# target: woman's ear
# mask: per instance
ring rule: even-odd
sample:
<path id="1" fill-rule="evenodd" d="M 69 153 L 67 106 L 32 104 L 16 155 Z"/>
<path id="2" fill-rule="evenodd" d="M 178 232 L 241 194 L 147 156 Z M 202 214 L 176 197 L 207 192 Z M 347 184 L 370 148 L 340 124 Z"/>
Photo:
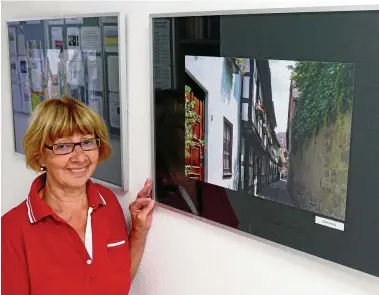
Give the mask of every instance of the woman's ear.
<path id="1" fill-rule="evenodd" d="M 41 172 L 42 171 L 45 171 L 46 170 L 46 166 L 43 158 L 43 155 L 38 155 L 37 157 L 37 161 L 40 167 Z"/>

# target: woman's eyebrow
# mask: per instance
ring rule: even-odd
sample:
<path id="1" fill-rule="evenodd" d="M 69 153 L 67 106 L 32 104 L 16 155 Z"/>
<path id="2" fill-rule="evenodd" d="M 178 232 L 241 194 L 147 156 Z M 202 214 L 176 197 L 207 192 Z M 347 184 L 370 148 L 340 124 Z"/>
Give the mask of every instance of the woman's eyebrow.
<path id="1" fill-rule="evenodd" d="M 94 135 L 88 134 L 83 136 L 82 135 L 81 139 L 91 139 L 95 137 Z"/>
<path id="2" fill-rule="evenodd" d="M 54 140 L 54 144 L 64 143 L 68 143 L 71 142 L 70 139 L 64 138 L 63 139 L 59 139 L 55 141 Z"/>

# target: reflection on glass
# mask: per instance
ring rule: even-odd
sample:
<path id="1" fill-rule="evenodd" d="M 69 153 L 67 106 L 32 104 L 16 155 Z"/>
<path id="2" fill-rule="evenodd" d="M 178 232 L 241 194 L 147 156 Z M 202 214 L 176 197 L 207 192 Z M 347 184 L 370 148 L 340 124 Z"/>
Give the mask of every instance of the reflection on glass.
<path id="1" fill-rule="evenodd" d="M 185 124 L 184 120 L 187 109 L 184 103 L 183 92 L 168 90 L 157 91 L 155 95 L 155 117 L 156 151 L 156 164 L 157 198 L 159 202 L 171 206 L 175 208 L 238 229 L 239 221 L 229 200 L 226 190 L 222 187 L 187 177 L 183 166 L 185 155 L 183 143 L 186 135 Z"/>

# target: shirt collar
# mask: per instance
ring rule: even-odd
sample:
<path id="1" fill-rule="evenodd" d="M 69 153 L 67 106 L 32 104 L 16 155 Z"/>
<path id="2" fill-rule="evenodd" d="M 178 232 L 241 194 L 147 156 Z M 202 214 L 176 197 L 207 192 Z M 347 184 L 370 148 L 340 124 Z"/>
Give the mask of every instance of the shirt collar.
<path id="1" fill-rule="evenodd" d="M 45 184 L 47 175 L 43 173 L 34 180 L 32 184 L 28 197 L 26 200 L 27 212 L 30 223 L 34 223 L 37 222 L 43 218 L 49 216 L 56 218 L 56 215 L 53 211 L 50 206 L 48 206 L 44 200 L 42 200 L 38 193 Z M 96 185 L 91 180 L 87 180 L 87 187 L 88 205 L 94 210 L 98 209 L 100 205 L 106 205 L 105 201 L 98 190 Z"/>

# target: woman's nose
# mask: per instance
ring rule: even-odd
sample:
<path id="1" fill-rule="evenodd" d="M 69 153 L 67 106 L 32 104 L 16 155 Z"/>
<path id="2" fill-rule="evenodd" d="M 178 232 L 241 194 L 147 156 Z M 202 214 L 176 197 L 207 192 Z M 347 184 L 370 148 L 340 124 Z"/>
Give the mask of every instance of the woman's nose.
<path id="1" fill-rule="evenodd" d="M 86 155 L 85 154 L 84 150 L 82 149 L 80 145 L 76 145 L 78 146 L 75 146 L 74 151 L 72 153 L 73 157 L 77 159 L 77 160 L 84 159 Z"/>

